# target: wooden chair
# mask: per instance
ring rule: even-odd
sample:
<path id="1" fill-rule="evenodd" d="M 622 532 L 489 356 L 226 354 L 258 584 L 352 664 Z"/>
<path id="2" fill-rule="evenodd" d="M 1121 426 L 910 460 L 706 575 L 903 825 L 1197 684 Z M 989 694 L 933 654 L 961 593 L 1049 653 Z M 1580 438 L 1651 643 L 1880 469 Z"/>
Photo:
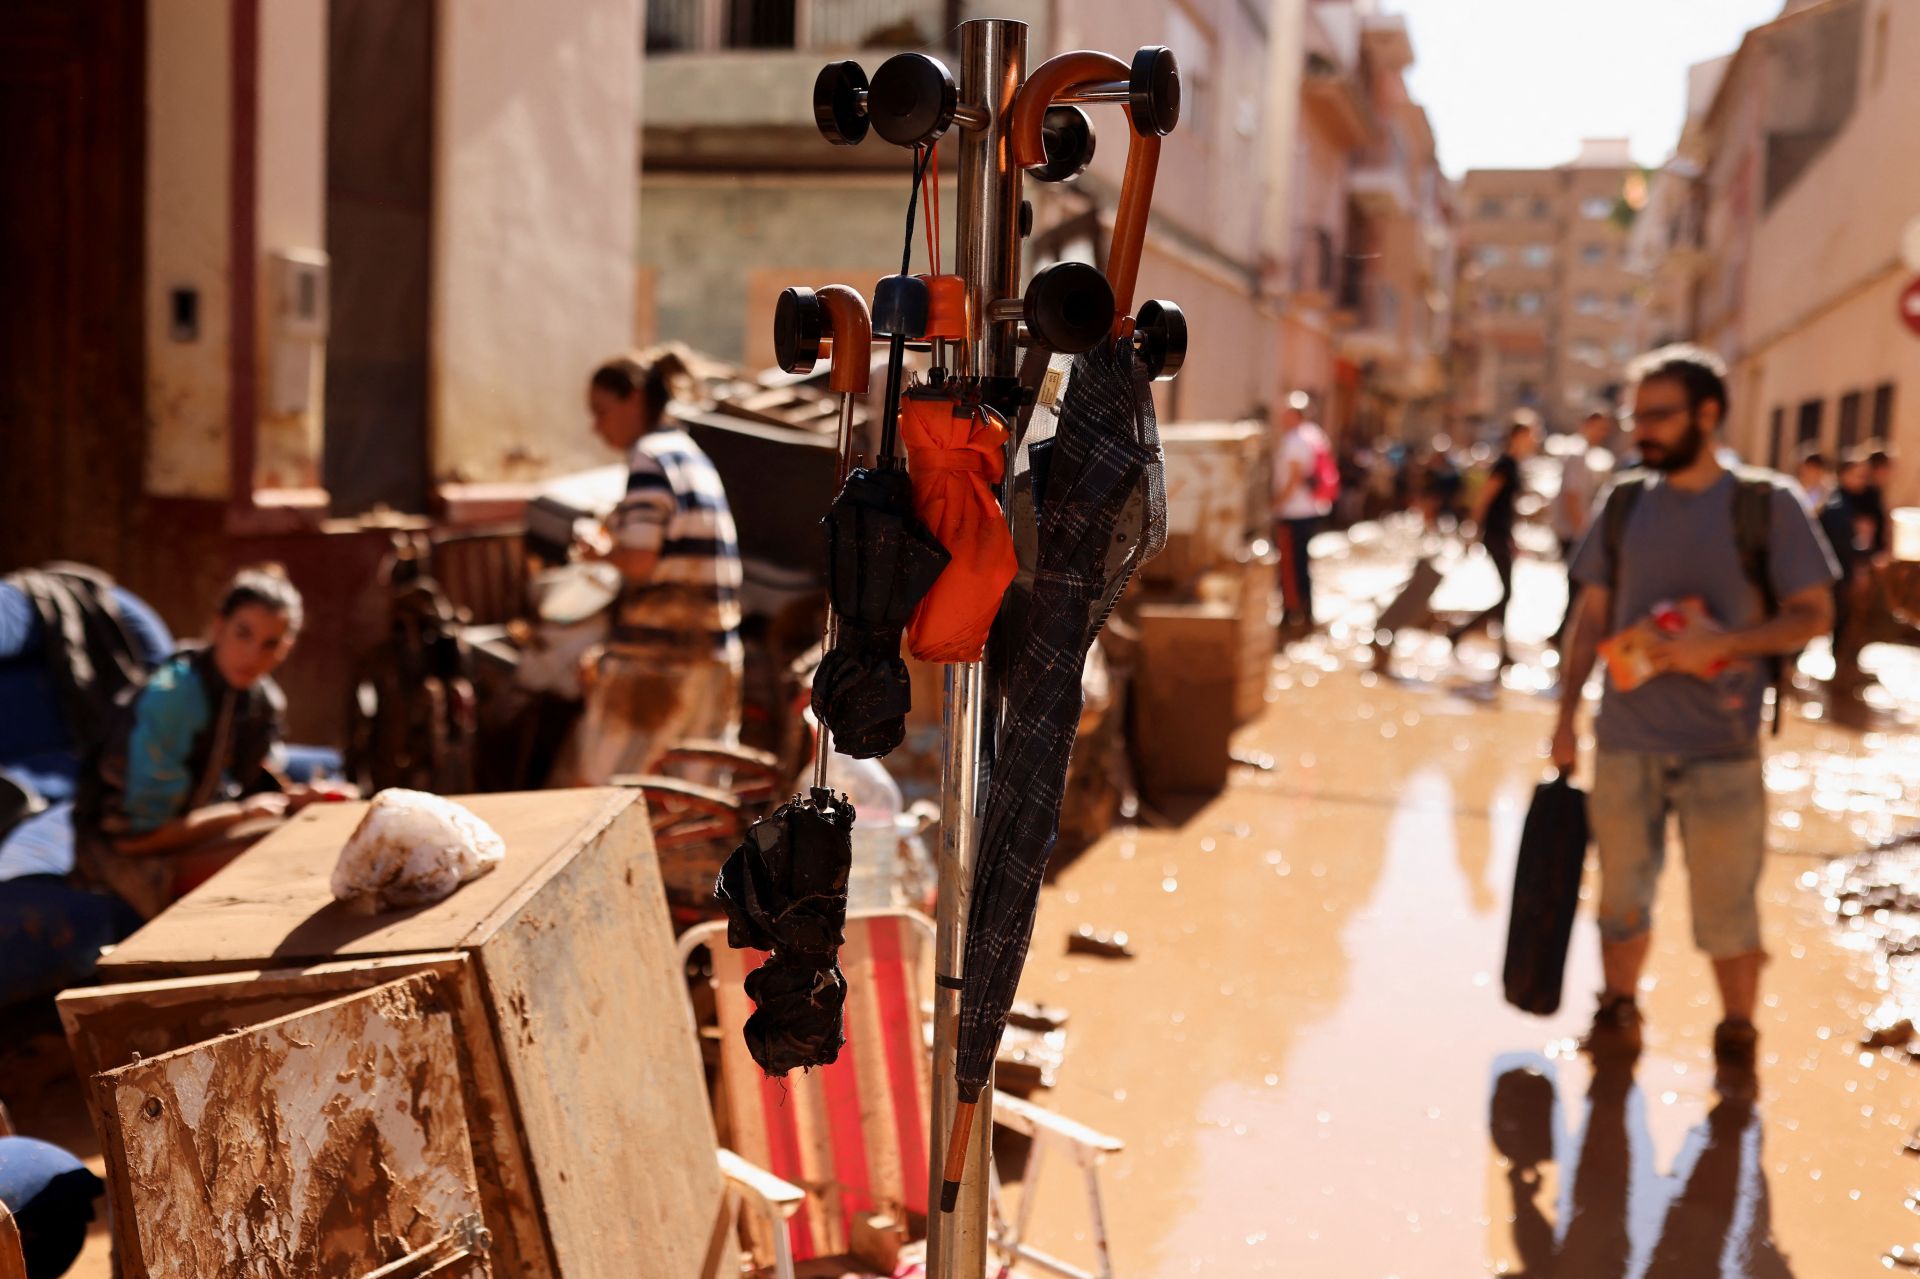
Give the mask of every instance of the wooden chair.
<path id="1" fill-rule="evenodd" d="M 653 773 L 615 776 L 610 783 L 640 789 L 646 799 L 656 852 L 675 925 L 685 926 L 715 917 L 712 887 L 723 860 L 742 839 L 748 826 L 794 792 L 777 759 L 769 753 L 719 742 L 686 741 L 671 749 L 656 765 Z"/>
<path id="2" fill-rule="evenodd" d="M 453 605 L 464 613 L 466 622 L 472 625 L 498 625 L 526 616 L 528 581 L 524 532 L 519 526 L 435 533 L 431 539 L 430 572 Z"/>
<path id="3" fill-rule="evenodd" d="M 745 976 L 766 959 L 762 952 L 730 950 L 721 921 L 699 925 L 679 938 L 683 961 L 704 945 L 712 956 L 715 1011 L 720 1040 L 716 1116 L 724 1144 L 805 1193 L 762 1214 L 753 1233 L 757 1255 L 772 1255 L 777 1279 L 793 1279 L 795 1261 L 842 1256 L 877 1237 L 903 1237 L 907 1223 L 926 1219 L 928 1207 L 930 1072 L 930 995 L 934 926 L 924 916 L 905 910 L 852 911 L 840 960 L 847 978 L 846 1043 L 834 1065 L 780 1079 L 765 1078 L 746 1050 L 742 1030 L 752 1007 L 744 992 Z M 1001 1210 L 998 1177 L 993 1181 L 993 1249 L 1008 1267 L 1023 1262 L 1075 1279 L 1112 1279 L 1097 1170 L 1107 1155 L 1123 1149 L 1120 1141 L 1009 1095 L 994 1096 L 994 1123 L 1032 1139 L 1033 1149 L 1017 1216 L 1009 1223 Z M 1094 1269 L 1079 1268 L 1024 1244 L 1044 1152 L 1056 1146 L 1070 1153 L 1085 1173 L 1095 1255 Z"/>

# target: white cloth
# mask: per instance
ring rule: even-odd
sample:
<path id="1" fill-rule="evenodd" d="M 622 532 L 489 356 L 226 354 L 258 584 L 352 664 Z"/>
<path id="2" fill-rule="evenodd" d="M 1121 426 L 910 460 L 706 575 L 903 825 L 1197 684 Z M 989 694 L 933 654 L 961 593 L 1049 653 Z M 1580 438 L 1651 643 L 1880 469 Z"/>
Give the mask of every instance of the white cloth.
<path id="1" fill-rule="evenodd" d="M 334 897 L 370 912 L 433 903 L 450 895 L 461 885 L 494 869 L 505 855 L 502 837 L 469 809 L 444 797 L 398 788 L 379 791 L 344 846 L 330 880 Z"/>
<path id="2" fill-rule="evenodd" d="M 1582 448 L 1567 455 L 1563 462 L 1559 490 L 1552 505 L 1552 526 L 1557 538 L 1564 542 L 1579 541 L 1592 519 L 1601 469 L 1597 467 L 1591 450 Z M 1572 507 L 1576 499 L 1580 507 L 1577 521 Z"/>
<path id="3" fill-rule="evenodd" d="M 1273 484 L 1274 516 L 1279 519 L 1303 519 L 1325 517 L 1330 511 L 1330 503 L 1321 500 L 1315 490 L 1314 475 L 1320 457 L 1331 452 L 1330 442 L 1320 426 L 1311 422 L 1304 422 L 1283 434 L 1274 454 Z M 1290 493 L 1285 491 L 1289 472 L 1297 465 L 1300 478 Z"/>

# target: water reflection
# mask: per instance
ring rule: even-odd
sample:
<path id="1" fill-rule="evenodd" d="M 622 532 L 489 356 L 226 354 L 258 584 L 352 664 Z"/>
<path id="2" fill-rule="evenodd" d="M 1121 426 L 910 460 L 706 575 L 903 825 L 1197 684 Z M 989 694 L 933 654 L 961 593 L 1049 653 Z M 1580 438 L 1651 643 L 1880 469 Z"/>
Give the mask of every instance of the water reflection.
<path id="1" fill-rule="evenodd" d="M 1539 1279 L 1791 1279 L 1793 1272 L 1773 1241 L 1768 1190 L 1761 1158 L 1761 1124 L 1753 1103 L 1723 1098 L 1689 1134 L 1669 1174 L 1656 1168 L 1644 1101 L 1627 1064 L 1604 1064 L 1595 1069 L 1576 1137 L 1564 1130 L 1554 1064 L 1541 1057 L 1505 1058 L 1497 1064 L 1490 1109 L 1490 1133 L 1508 1202 L 1495 1208 L 1511 1225 L 1510 1251 L 1519 1265 L 1506 1273 Z"/>

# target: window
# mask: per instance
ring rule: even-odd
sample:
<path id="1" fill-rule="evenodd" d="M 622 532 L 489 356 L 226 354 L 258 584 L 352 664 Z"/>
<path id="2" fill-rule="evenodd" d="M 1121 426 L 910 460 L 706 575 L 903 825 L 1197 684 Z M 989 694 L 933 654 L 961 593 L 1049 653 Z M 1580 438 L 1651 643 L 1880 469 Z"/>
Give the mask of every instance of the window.
<path id="1" fill-rule="evenodd" d="M 1532 217 L 1537 220 L 1543 220 L 1551 217 L 1551 206 L 1549 201 L 1542 197 L 1536 197 L 1531 201 L 1530 212 Z"/>
<path id="2" fill-rule="evenodd" d="M 1843 458 L 1859 444 L 1862 421 L 1863 393 L 1855 390 L 1844 395 L 1840 400 L 1837 451 Z"/>
<path id="3" fill-rule="evenodd" d="M 1636 305 L 1636 296 L 1631 292 L 1622 292 L 1618 297 L 1617 301 L 1619 310 L 1622 316 L 1628 316 L 1632 314 Z"/>
<path id="4" fill-rule="evenodd" d="M 1540 312 L 1543 300 L 1541 294 L 1529 291 L 1516 295 L 1514 301 L 1516 310 L 1522 314 L 1529 315 L 1534 315 Z"/>
<path id="5" fill-rule="evenodd" d="M 1589 388 L 1579 383 L 1570 383 L 1565 388 L 1564 393 L 1565 403 L 1575 408 L 1583 408 L 1592 402 L 1591 392 Z"/>
<path id="6" fill-rule="evenodd" d="M 1482 294 L 1481 301 L 1483 309 L 1491 313 L 1497 313 L 1504 308 L 1505 298 L 1502 293 L 1495 291 L 1490 291 Z"/>
<path id="7" fill-rule="evenodd" d="M 1506 250 L 1500 245 L 1482 245 L 1475 252 L 1475 259 L 1481 266 L 1490 268 L 1500 266 L 1506 262 Z"/>
<path id="8" fill-rule="evenodd" d="M 1615 202 L 1611 198 L 1595 196 L 1584 199 L 1580 205 L 1580 212 L 1582 217 L 1589 220 L 1603 220 L 1612 216 Z"/>
<path id="9" fill-rule="evenodd" d="M 1582 247 L 1581 258 L 1583 263 L 1589 265 L 1603 265 L 1608 259 L 1608 249 L 1604 244 L 1590 243 Z"/>
<path id="10" fill-rule="evenodd" d="M 1769 466 L 1778 471 L 1782 467 L 1785 444 L 1785 409 L 1775 405 L 1770 414 Z"/>
<path id="11" fill-rule="evenodd" d="M 1504 215 L 1504 206 L 1502 200 L 1497 197 L 1483 197 L 1479 204 L 1479 216 L 1483 218 L 1498 218 Z"/>
<path id="12" fill-rule="evenodd" d="M 1821 436 L 1824 402 L 1816 399 L 1804 402 L 1799 406 L 1796 436 L 1796 453 L 1817 445 Z"/>
<path id="13" fill-rule="evenodd" d="M 1615 341 L 1612 348 L 1612 353 L 1615 360 L 1623 364 L 1632 359 L 1635 354 L 1634 344 L 1629 340 L 1623 338 Z"/>
<path id="14" fill-rule="evenodd" d="M 1582 339 L 1573 343 L 1571 349 L 1572 358 L 1581 364 L 1593 367 L 1599 367 L 1604 364 L 1606 356 L 1604 351 L 1598 343 L 1591 340 Z"/>
<path id="15" fill-rule="evenodd" d="M 1596 293 L 1590 291 L 1579 294 L 1575 301 L 1575 308 L 1578 313 L 1585 315 L 1594 315 L 1599 313 L 1603 306 L 1600 296 Z"/>
<path id="16" fill-rule="evenodd" d="M 1551 246 L 1542 244 L 1532 244 L 1525 247 L 1522 253 L 1522 258 L 1526 266 L 1533 268 L 1543 268 L 1551 266 L 1553 259 L 1553 250 Z"/>
<path id="17" fill-rule="evenodd" d="M 1894 384 L 1885 382 L 1875 389 L 1874 396 L 1870 437 L 1878 445 L 1886 446 L 1891 436 Z"/>
<path id="18" fill-rule="evenodd" d="M 1516 398 L 1521 405 L 1532 406 L 1538 403 L 1539 396 L 1536 385 L 1530 381 L 1523 381 L 1518 384 Z"/>

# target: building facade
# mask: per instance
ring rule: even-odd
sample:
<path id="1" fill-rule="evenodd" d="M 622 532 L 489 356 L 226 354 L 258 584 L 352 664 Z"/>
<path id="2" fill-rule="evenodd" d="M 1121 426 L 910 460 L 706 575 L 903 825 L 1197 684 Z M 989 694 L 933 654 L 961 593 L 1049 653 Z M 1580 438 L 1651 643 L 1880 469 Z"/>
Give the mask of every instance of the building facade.
<path id="1" fill-rule="evenodd" d="M 931 49 L 955 66 L 952 31 L 964 19 L 994 15 L 1028 22 L 1030 67 L 1058 50 L 1099 47 L 1127 58 L 1141 44 L 1167 44 L 1181 60 L 1184 116 L 1164 148 L 1137 299 L 1167 298 L 1184 308 L 1195 340 L 1181 377 L 1155 387 L 1162 415 L 1170 419 L 1230 419 L 1266 411 L 1282 393 L 1277 357 L 1286 258 L 1289 150 L 1267 140 L 1292 134 L 1300 0 L 1005 0 L 990 6 L 946 0 L 875 0 L 870 4 L 727 6 L 716 0 L 653 0 L 647 12 L 647 66 L 642 147 L 646 200 L 640 223 L 635 313 L 644 337 L 679 340 L 714 355 L 760 368 L 772 364 L 771 318 L 778 293 L 789 285 L 849 284 L 868 294 L 877 278 L 897 271 L 911 165 L 907 153 L 873 138 L 858 147 L 831 147 L 815 132 L 810 111 L 812 81 L 824 62 L 855 57 L 869 72 L 902 49 Z M 1067 185 L 1024 184 L 1034 208 L 1034 231 L 1025 244 L 1026 271 L 1066 258 L 1100 261 L 1124 170 L 1126 127 L 1118 111 L 1094 108 L 1097 150 L 1088 172 Z M 951 264 L 955 196 L 950 143 L 941 147 L 946 263 Z"/>
<path id="2" fill-rule="evenodd" d="M 1299 117 L 1294 156 L 1293 223 L 1282 358 L 1287 385 L 1311 393 L 1331 434 L 1356 441 L 1430 436 L 1443 425 L 1445 360 L 1451 326 L 1452 244 L 1448 195 L 1426 113 L 1408 94 L 1403 75 L 1415 57 L 1403 17 L 1381 13 L 1367 0 L 1314 0 L 1304 15 Z"/>
<path id="3" fill-rule="evenodd" d="M 1570 429 L 1593 409 L 1617 402 L 1625 367 L 1640 347 L 1640 277 L 1628 268 L 1626 236 L 1645 188 L 1623 140 L 1587 141 L 1575 161 L 1546 170 L 1469 170 L 1459 185 L 1456 200 L 1459 233 L 1454 414 L 1469 433 L 1490 434 L 1521 407 L 1538 412 L 1552 430 Z"/>
<path id="4" fill-rule="evenodd" d="M 1691 338 L 1715 349 L 1731 365 L 1733 402 L 1727 438 L 1748 461 L 1789 469 L 1806 449 L 1842 456 L 1877 446 L 1903 456 L 1890 497 L 1901 504 L 1920 500 L 1913 461 L 1920 438 L 1920 338 L 1902 317 L 1902 294 L 1920 275 L 1901 256 L 1902 239 L 1920 211 L 1920 168 L 1899 159 L 1911 153 L 1911 122 L 1920 115 L 1920 83 L 1900 70 L 1920 64 L 1920 10 L 1897 0 L 1797 0 L 1778 19 L 1748 33 L 1738 51 L 1719 68 L 1695 76 L 1712 90 L 1653 186 L 1661 216 L 1649 220 L 1636 242 L 1636 262 L 1665 302 L 1660 336 Z"/>
<path id="5" fill-rule="evenodd" d="M 0 26 L 0 129 L 11 141 L 0 174 L 0 275 L 8 284 L 0 391 L 6 434 L 0 470 L 0 571 L 57 558 L 95 563 L 150 599 L 183 636 L 199 631 L 214 591 L 238 561 L 281 559 L 308 597 L 312 656 L 288 671 L 294 683 L 353 656 L 341 629 L 364 593 L 393 525 L 453 514 L 479 491 L 609 460 L 586 429 L 583 382 L 597 360 L 632 343 L 639 0 L 575 0 L 562 7 L 484 0 L 438 5 L 362 0 L 21 0 Z M 334 718 L 345 697 L 330 689 L 324 716 Z"/>

